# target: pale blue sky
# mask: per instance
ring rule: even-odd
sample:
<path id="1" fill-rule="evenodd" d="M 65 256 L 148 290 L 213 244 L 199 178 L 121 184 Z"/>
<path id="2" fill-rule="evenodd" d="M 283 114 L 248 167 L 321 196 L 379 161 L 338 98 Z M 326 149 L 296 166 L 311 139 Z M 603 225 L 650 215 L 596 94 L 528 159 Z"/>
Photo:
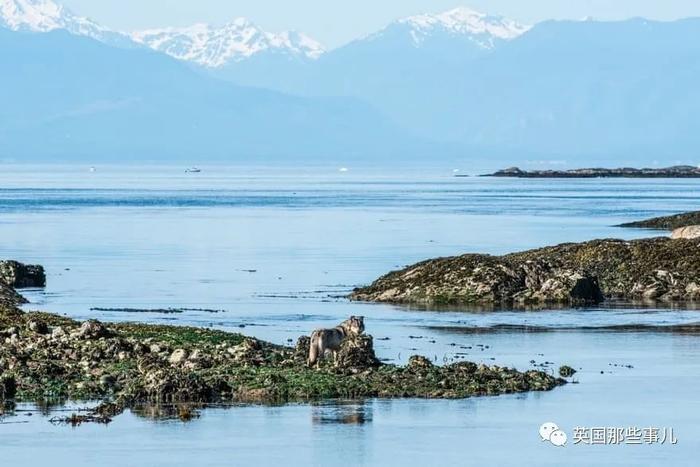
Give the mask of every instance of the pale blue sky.
<path id="1" fill-rule="evenodd" d="M 532 23 L 546 19 L 578 19 L 588 16 L 608 20 L 641 16 L 654 19 L 669 20 L 691 16 L 700 16 L 700 1 L 696 0 L 449 0 L 63 0 L 62 2 L 78 14 L 90 17 L 111 28 L 129 30 L 165 26 L 183 26 L 198 22 L 221 24 L 235 17 L 244 16 L 270 31 L 296 29 L 307 33 L 331 48 L 377 30 L 397 18 L 421 13 L 442 11 L 459 6 L 466 6 L 482 12 L 507 16 L 525 23 Z"/>

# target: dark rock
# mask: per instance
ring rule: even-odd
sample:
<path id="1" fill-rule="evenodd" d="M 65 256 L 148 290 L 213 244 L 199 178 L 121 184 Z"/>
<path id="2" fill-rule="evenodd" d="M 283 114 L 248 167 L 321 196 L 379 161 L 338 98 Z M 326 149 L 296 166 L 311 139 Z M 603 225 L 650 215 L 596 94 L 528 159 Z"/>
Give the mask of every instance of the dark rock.
<path id="1" fill-rule="evenodd" d="M 304 361 L 306 361 L 308 358 L 310 347 L 310 336 L 303 335 L 299 337 L 296 344 L 295 349 L 295 358 Z"/>
<path id="2" fill-rule="evenodd" d="M 435 365 L 427 358 L 419 355 L 415 355 L 410 357 L 408 362 L 407 369 L 414 371 L 424 369 L 431 368 Z"/>
<path id="3" fill-rule="evenodd" d="M 5 374 L 0 374 L 0 401 L 10 400 L 15 398 L 17 387 L 16 380 L 13 375 Z"/>
<path id="4" fill-rule="evenodd" d="M 40 320 L 30 320 L 28 324 L 29 329 L 33 332 L 34 332 L 38 334 L 46 334 L 49 332 L 49 328 L 47 324 L 44 322 Z"/>
<path id="5" fill-rule="evenodd" d="M 347 369 L 364 369 L 377 367 L 381 364 L 377 358 L 373 349 L 373 340 L 371 335 L 363 335 L 347 337 L 342 342 L 340 348 L 336 354 L 335 363 L 337 367 Z"/>
<path id="6" fill-rule="evenodd" d="M 564 365 L 559 368 L 559 373 L 561 377 L 565 377 L 565 378 L 573 376 L 577 371 L 573 368 L 569 366 L 565 365 Z"/>
<path id="7" fill-rule="evenodd" d="M 672 215 L 653 218 L 645 220 L 621 224 L 618 226 L 621 227 L 658 229 L 663 230 L 672 230 L 687 226 L 700 225 L 700 210 Z"/>
<path id="8" fill-rule="evenodd" d="M 20 288 L 39 287 L 45 287 L 46 283 L 46 278 L 44 268 L 38 265 L 25 265 L 16 261 L 0 261 L 0 282 L 8 286 L 16 289 Z"/>

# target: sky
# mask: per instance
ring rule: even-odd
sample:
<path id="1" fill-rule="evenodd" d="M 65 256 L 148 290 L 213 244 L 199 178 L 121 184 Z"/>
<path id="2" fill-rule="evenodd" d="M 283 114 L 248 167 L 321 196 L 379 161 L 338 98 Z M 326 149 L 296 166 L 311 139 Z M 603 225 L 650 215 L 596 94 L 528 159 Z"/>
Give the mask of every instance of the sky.
<path id="1" fill-rule="evenodd" d="M 240 16 L 246 17 L 268 31 L 275 32 L 291 29 L 303 31 L 329 48 L 333 48 L 376 31 L 397 18 L 424 13 L 436 13 L 460 6 L 465 6 L 485 13 L 501 15 L 529 24 L 549 19 L 580 19 L 588 16 L 602 20 L 612 20 L 640 17 L 662 20 L 670 20 L 692 16 L 700 16 L 700 0 L 441 0 L 62 0 L 58 0 L 79 15 L 89 17 L 110 28 L 121 30 L 131 30 L 169 26 L 185 26 L 198 22 L 220 25 Z"/>

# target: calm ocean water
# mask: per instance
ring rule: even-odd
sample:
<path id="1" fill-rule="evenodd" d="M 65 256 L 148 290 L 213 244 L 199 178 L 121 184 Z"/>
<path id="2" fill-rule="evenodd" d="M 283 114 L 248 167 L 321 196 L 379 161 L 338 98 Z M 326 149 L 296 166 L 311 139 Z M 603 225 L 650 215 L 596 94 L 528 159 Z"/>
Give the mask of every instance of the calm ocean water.
<path id="1" fill-rule="evenodd" d="M 48 288 L 24 293 L 33 302 L 27 308 L 64 313 L 74 318 L 169 323 L 239 331 L 285 345 L 316 327 L 334 324 L 352 314 L 365 315 L 369 334 L 388 339 L 375 342 L 380 358 L 401 363 L 416 352 L 450 362 L 465 345 L 468 360 L 525 369 L 547 361 L 552 372 L 563 363 L 579 369 L 576 383 L 542 394 L 476 398 L 460 401 L 362 401 L 278 407 L 207 408 L 195 422 L 152 421 L 127 413 L 108 426 L 55 427 L 31 405 L 0 425 L 0 452 L 7 465 L 400 465 L 655 465 L 697 465 L 694 456 L 700 447 L 699 404 L 695 388 L 700 386 L 699 338 L 656 332 L 621 333 L 582 331 L 576 327 L 621 324 L 665 325 L 700 321 L 696 310 L 605 308 L 529 312 L 423 311 L 383 305 L 350 303 L 343 298 L 352 287 L 370 282 L 385 272 L 422 259 L 470 252 L 503 253 L 546 245 L 604 237 L 635 238 L 661 234 L 613 227 L 623 221 L 696 209 L 700 206 L 700 180 L 519 180 L 453 177 L 451 170 L 390 172 L 377 170 L 289 169 L 206 167 L 200 174 L 185 174 L 182 168 L 147 167 L 117 168 L 3 166 L 0 181 L 0 257 L 44 264 L 48 273 Z M 536 430 L 543 421 L 557 422 L 571 437 L 574 427 L 673 427 L 677 445 L 569 445 L 561 449 L 540 441 Z M 531 324 L 567 329 L 548 333 L 497 332 L 474 335 L 431 330 L 427 326 L 492 326 L 500 324 Z M 120 308 L 158 309 L 170 307 L 192 309 L 176 315 L 108 311 Z"/>

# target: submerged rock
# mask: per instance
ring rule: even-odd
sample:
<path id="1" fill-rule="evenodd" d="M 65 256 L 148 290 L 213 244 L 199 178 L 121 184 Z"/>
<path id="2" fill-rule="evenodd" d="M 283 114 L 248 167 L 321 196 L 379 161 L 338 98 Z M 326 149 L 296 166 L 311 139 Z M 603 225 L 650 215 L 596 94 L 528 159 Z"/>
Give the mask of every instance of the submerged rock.
<path id="1" fill-rule="evenodd" d="M 15 288 L 45 287 L 46 283 L 46 278 L 44 268 L 38 265 L 25 265 L 16 261 L 0 261 L 0 282 L 10 287 Z"/>
<path id="2" fill-rule="evenodd" d="M 573 305 L 599 302 L 606 299 L 681 301 L 700 299 L 700 239 L 674 240 L 665 237 L 631 241 L 617 240 L 597 240 L 580 243 L 570 243 L 500 256 L 468 254 L 463 256 L 430 260 L 387 274 L 366 287 L 355 289 L 349 298 L 355 300 L 433 305 L 476 305 L 531 306 L 552 304 Z"/>

